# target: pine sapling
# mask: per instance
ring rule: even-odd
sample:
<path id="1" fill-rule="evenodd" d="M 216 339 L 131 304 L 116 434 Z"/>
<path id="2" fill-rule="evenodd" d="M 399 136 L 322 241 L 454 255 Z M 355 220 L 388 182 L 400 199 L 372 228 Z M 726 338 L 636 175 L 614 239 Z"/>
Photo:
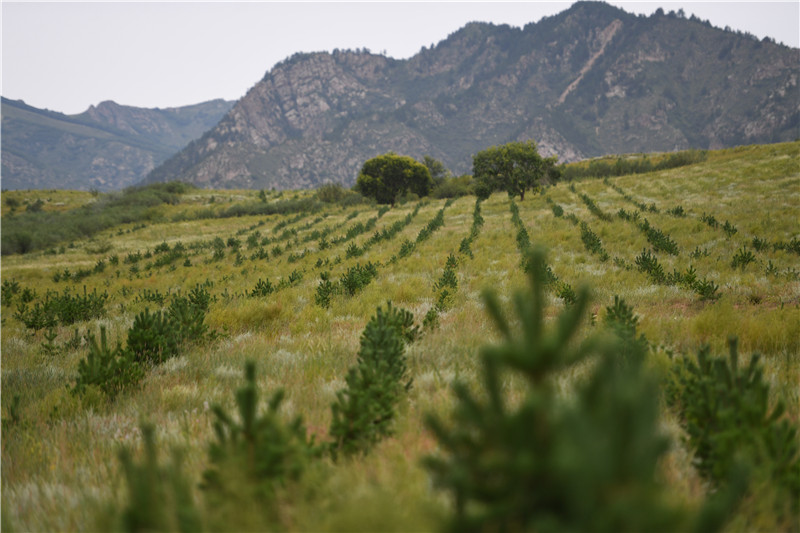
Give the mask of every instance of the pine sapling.
<path id="1" fill-rule="evenodd" d="M 201 519 L 193 500 L 191 486 L 182 470 L 182 454 L 178 451 L 173 451 L 171 463 L 165 466 L 159 464 L 154 426 L 150 424 L 143 424 L 141 429 L 144 446 L 144 457 L 142 463 L 138 464 L 129 448 L 122 448 L 119 457 L 125 477 L 128 499 L 125 509 L 121 513 L 121 525 L 123 530 L 131 532 L 156 531 L 179 531 L 185 533 L 202 531 Z"/>
<path id="2" fill-rule="evenodd" d="M 678 529 L 717 530 L 733 504 L 730 498 L 714 506 L 705 505 L 699 517 L 673 506 L 657 479 L 658 464 L 669 443 L 659 432 L 659 403 L 656 380 L 642 366 L 643 356 L 631 357 L 625 365 L 618 364 L 619 340 L 581 339 L 577 335 L 589 299 L 586 289 L 579 291 L 574 305 L 563 310 L 554 322 L 546 319 L 544 290 L 546 282 L 544 256 L 537 251 L 531 261 L 531 291 L 517 293 L 511 300 L 517 317 L 508 320 L 495 293 L 484 293 L 485 306 L 502 338 L 501 344 L 481 348 L 480 394 L 460 381 L 454 387 L 455 409 L 447 420 L 431 415 L 426 420 L 442 452 L 425 460 L 436 486 L 451 493 L 455 508 L 449 524 L 452 531 L 569 531 L 674 530 Z M 589 376 L 578 385 L 569 402 L 564 402 L 555 389 L 554 379 L 559 373 L 591 358 L 597 360 Z M 610 314 L 629 326 L 636 321 L 620 300 Z M 512 396 L 508 388 L 509 375 L 519 376 L 523 389 Z"/>
<path id="3" fill-rule="evenodd" d="M 350 369 L 346 378 L 346 387 L 337 393 L 337 400 L 332 406 L 332 420 L 329 433 L 333 440 L 329 448 L 334 458 L 341 454 L 348 455 L 365 453 L 380 440 L 391 433 L 397 407 L 403 395 L 412 385 L 407 376 L 405 353 L 405 339 L 416 336 L 416 328 L 409 328 L 409 322 L 413 323 L 413 317 L 406 311 L 393 309 L 390 304 L 385 313 L 379 306 L 375 316 L 368 323 L 363 333 L 356 366 Z"/>

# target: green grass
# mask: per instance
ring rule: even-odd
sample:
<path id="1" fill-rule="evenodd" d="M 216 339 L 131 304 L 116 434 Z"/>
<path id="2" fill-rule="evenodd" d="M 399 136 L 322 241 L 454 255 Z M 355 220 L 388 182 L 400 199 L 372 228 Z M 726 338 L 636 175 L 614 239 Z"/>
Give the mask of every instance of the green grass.
<path id="1" fill-rule="evenodd" d="M 450 253 L 458 256 L 458 288 L 437 327 L 406 348 L 407 365 L 414 384 L 400 406 L 394 435 L 378 444 L 366 457 L 317 464 L 281 501 L 281 523 L 289 530 L 430 530 L 442 528 L 452 504 L 432 487 L 420 459 L 436 447 L 423 422 L 427 412 L 445 416 L 454 405 L 450 385 L 456 378 L 478 387 L 478 348 L 497 339 L 479 296 L 488 286 L 504 297 L 525 284 L 507 196 L 498 192 L 480 205 L 485 223 L 471 244 L 473 259 L 458 253 L 461 241 L 470 234 L 475 197 L 460 197 L 444 210 L 444 223 L 406 257 L 392 261 L 404 239 L 412 241 L 444 205 L 444 200 L 429 200 L 404 230 L 351 259 L 344 257 L 349 244 L 363 245 L 374 233 L 404 218 L 417 204 L 398 205 L 378 219 L 375 229 L 320 251 L 317 239 L 303 241 L 312 231 L 337 226 L 326 240 L 344 235 L 348 228 L 378 215 L 376 206 L 327 206 L 285 226 L 296 214 L 246 214 L 224 218 L 197 218 L 196 213 L 258 203 L 258 191 L 195 191 L 185 193 L 177 204 L 159 204 L 143 228 L 139 222 L 111 225 L 86 236 L 51 245 L 64 250 L 2 256 L 2 280 L 36 292 L 37 302 L 48 290 L 93 289 L 110 294 L 104 318 L 55 328 L 57 353 L 43 351 L 46 331 L 30 332 L 13 317 L 19 292 L 2 309 L 2 453 L 3 524 L 17 530 L 94 530 L 106 526 L 108 504 L 121 506 L 127 500 L 117 451 L 123 443 L 141 451 L 140 420 L 153 421 L 163 451 L 174 445 L 185 450 L 184 471 L 195 486 L 208 466 L 207 443 L 213 438 L 211 404 L 220 403 L 230 412 L 246 359 L 257 361 L 257 382 L 266 397 L 282 386 L 287 392 L 281 411 L 287 418 L 302 415 L 309 433 L 325 442 L 331 419 L 330 406 L 357 356 L 359 338 L 367 321 L 386 300 L 413 313 L 418 324 L 437 301 L 434 288 Z M 669 170 L 608 179 L 642 204 L 656 203 L 659 212 L 641 214 L 678 244 L 678 255 L 655 252 L 666 273 L 694 266 L 698 275 L 719 284 L 720 299 L 707 302 L 680 285 L 655 285 L 633 265 L 637 254 L 652 247 L 636 225 L 615 216 L 620 207 L 632 212 L 634 206 L 600 179 L 575 181 L 576 192 L 588 195 L 612 220 L 599 220 L 565 183 L 544 190 L 547 196 L 591 227 L 611 259 L 604 261 L 584 248 L 579 227 L 554 214 L 541 194 L 516 203 L 532 244 L 546 246 L 552 271 L 575 288 L 585 283 L 592 288 L 590 311 L 598 325 L 617 294 L 636 310 L 640 331 L 655 345 L 649 363 L 664 375 L 670 366 L 670 353 L 692 355 L 707 342 L 715 354 L 727 354 L 727 335 L 737 335 L 743 358 L 760 351 L 773 398 L 785 400 L 788 420 L 800 426 L 800 256 L 784 249 L 753 250 L 752 238 L 786 242 L 800 235 L 800 142 L 708 152 L 702 162 Z M 106 327 L 110 343 L 122 342 L 137 313 L 155 304 L 134 301 L 144 289 L 173 293 L 208 281 L 213 297 L 206 323 L 222 335 L 219 339 L 183 347 L 178 357 L 148 371 L 139 387 L 121 394 L 112 404 L 97 396 L 76 397 L 67 391 L 88 348 L 66 346 L 77 325 L 81 333 Z M 675 500 L 691 505 L 709 490 L 694 470 L 675 415 L 664 407 L 661 424 L 673 443 L 658 473 Z M 327 269 L 335 281 L 355 262 L 379 264 L 377 277 L 354 296 L 337 295 L 326 310 L 313 303 L 320 272 Z M 731 518 L 727 530 L 777 529 L 767 504 L 757 498 L 745 501 Z M 148 267 L 159 255 L 137 262 L 138 273 L 122 261 L 128 253 L 153 251 L 162 241 L 172 246 L 180 240 L 187 255 L 164 267 Z M 20 200 L 44 198 L 47 211 L 92 201 L 89 193 L 15 191 Z M 302 281 L 261 298 L 248 296 L 260 278 L 277 285 L 294 271 L 303 272 Z M 252 260 L 245 240 L 254 230 L 271 239 L 269 259 Z M 100 258 L 107 268 L 78 282 L 52 281 L 56 272 L 92 269 Z M 241 239 L 241 263 L 227 246 L 222 259 L 213 260 L 212 240 Z M 704 212 L 738 227 L 732 237 L 700 221 Z M 557 378 L 564 396 L 588 370 L 584 366 Z M 732 256 L 746 244 L 757 259 L 743 268 L 731 268 Z M 268 193 L 270 201 L 313 199 L 313 192 Z M 548 316 L 555 316 L 565 303 L 549 292 Z M 12 399 L 19 396 L 18 420 L 10 422 Z M 680 204 L 687 215 L 679 219 L 666 211 Z M 708 250 L 707 257 L 689 257 L 697 247 Z M 275 258 L 271 251 L 277 243 L 285 251 Z M 107 263 L 112 255 L 120 257 L 117 266 Z M 287 255 L 305 253 L 291 264 Z M 512 380 L 506 384 L 512 392 L 520 385 Z M 592 320 L 587 318 L 584 330 L 593 331 Z M 768 261 L 778 273 L 767 274 Z M 298 234 L 280 237 L 294 227 Z M 4 227 L 9 212 L 3 203 Z"/>

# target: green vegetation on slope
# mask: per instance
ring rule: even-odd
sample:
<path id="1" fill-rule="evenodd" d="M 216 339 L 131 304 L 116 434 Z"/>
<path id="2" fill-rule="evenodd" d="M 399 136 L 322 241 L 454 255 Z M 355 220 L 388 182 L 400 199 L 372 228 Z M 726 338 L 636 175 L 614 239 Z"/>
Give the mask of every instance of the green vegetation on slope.
<path id="1" fill-rule="evenodd" d="M 493 516 L 482 524 L 518 524 L 580 526 L 579 516 L 563 509 L 595 510 L 608 526 L 651 524 L 657 513 L 630 518 L 623 502 L 638 502 L 636 508 L 678 512 L 674 524 L 708 530 L 724 521 L 724 531 L 797 530 L 791 477 L 778 484 L 765 481 L 773 472 L 792 472 L 798 460 L 790 439 L 800 420 L 800 283 L 797 208 L 800 203 L 800 142 L 708 152 L 705 161 L 671 170 L 561 184 L 513 202 L 501 192 L 477 204 L 473 196 L 393 206 L 317 204 L 313 192 L 281 193 L 235 192 L 189 191 L 175 204 L 161 202 L 145 227 L 110 226 L 57 252 L 5 255 L 2 264 L 2 526 L 22 530 L 79 530 L 120 528 L 120 512 L 134 523 L 172 528 L 223 528 L 227 515 L 252 529 L 316 530 L 436 530 Z M 347 373 L 359 363 L 362 331 L 387 300 L 420 320 L 435 308 L 436 326 L 423 329 L 402 355 L 402 395 L 392 393 L 391 428 L 362 452 L 330 458 L 304 446 L 333 442 L 333 405 L 350 384 Z M 142 312 L 175 307 L 198 285 L 207 295 L 202 325 L 216 336 L 159 351 L 169 357 L 144 358 L 130 386 L 74 392 L 90 355 L 128 349 L 133 324 L 143 332 Z M 553 363 L 535 388 L 518 370 L 531 361 L 513 355 L 535 337 L 516 329 L 533 311 L 511 297 L 536 268 L 525 254 L 538 247 L 547 248 L 546 286 L 538 308 L 544 332 L 556 333 L 568 315 L 574 320 L 570 348 L 612 333 L 625 344 L 616 353 L 567 364 Z M 566 445 L 535 444 L 555 460 L 533 465 L 502 438 L 504 448 L 475 446 L 473 454 L 459 455 L 459 430 L 511 426 L 494 414 L 481 425 L 468 415 L 470 407 L 488 408 L 496 384 L 508 416 L 534 416 Z M 250 489 L 228 465 L 246 464 L 248 412 L 281 442 L 265 458 L 287 457 L 279 482 Z M 107 294 L 100 314 L 34 329 L 13 315 L 54 298 L 58 295 Z M 518 487 L 539 486 L 542 477 L 558 480 L 558 491 L 514 491 L 509 498 L 552 495 L 557 501 L 515 506 L 494 489 L 484 496 L 467 482 L 494 460 Z M 698 400 L 709 392 L 736 405 L 740 389 L 757 400 L 743 416 L 754 430 L 711 440 L 699 420 L 715 412 L 714 428 L 743 422 Z M 322 272 L 337 281 L 369 263 L 370 279 L 351 295 L 337 294 L 324 307 L 315 302 Z M 212 218 L 238 203 L 267 205 L 284 201 L 315 210 Z M 161 511 L 137 490 L 155 472 L 165 481 Z M 645 220 L 676 244 L 676 255 L 656 248 L 639 224 Z M 480 295 L 488 287 L 498 295 L 492 316 L 520 316 L 497 330 Z M 204 472 L 223 472 L 217 500 L 203 492 Z M 422 458 L 434 456 L 454 469 L 438 468 L 439 493 Z M 487 374 L 482 355 L 492 351 L 502 363 L 498 380 Z M 619 452 L 628 434 L 647 444 L 639 456 Z M 738 337 L 738 364 L 725 368 L 729 335 Z M 165 519 L 152 522 L 135 511 L 137 501 Z M 627 357 L 642 357 L 634 379 L 624 367 Z M 725 388 L 725 372 L 743 376 L 738 389 Z M 711 494 L 735 496 L 740 487 L 745 492 L 733 507 Z M 657 279 L 637 266 L 639 256 L 663 275 Z M 270 404 L 244 401 L 255 387 Z M 226 450 L 227 457 L 210 459 L 210 442 Z M 717 287 L 712 298 L 698 292 L 701 281 Z M 245 361 L 254 361 L 258 371 L 241 378 Z M 590 465 L 619 466 L 618 470 L 595 469 L 576 479 Z M 672 387 L 666 402 L 655 401 L 662 386 Z M 424 425 L 431 418 L 441 421 L 442 432 Z M 610 438 L 585 451 L 583 441 L 596 442 L 604 435 Z M 638 416 L 619 416 L 616 406 L 622 406 Z M 647 402 L 632 394 L 646 385 Z M 155 429 L 139 429 L 143 415 Z M 519 509 L 541 509 L 533 514 L 513 514 Z M 593 288 L 587 301 L 581 286 Z"/>

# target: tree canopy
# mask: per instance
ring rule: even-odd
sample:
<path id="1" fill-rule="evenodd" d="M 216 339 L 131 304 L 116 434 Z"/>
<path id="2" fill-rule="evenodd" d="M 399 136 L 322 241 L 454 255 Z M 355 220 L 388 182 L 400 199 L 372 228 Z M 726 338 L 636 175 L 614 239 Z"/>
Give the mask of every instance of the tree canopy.
<path id="1" fill-rule="evenodd" d="M 421 197 L 428 195 L 434 184 L 429 170 L 425 165 L 408 156 L 400 156 L 391 152 L 366 160 L 356 181 L 356 188 L 362 195 L 373 198 L 379 203 L 394 205 L 398 198 L 409 192 L 414 193 Z"/>
<path id="2" fill-rule="evenodd" d="M 446 168 L 442 162 L 428 155 L 425 155 L 422 162 L 428 169 L 434 182 L 438 185 L 444 182 L 446 178 L 450 177 L 450 173 Z"/>
<path id="3" fill-rule="evenodd" d="M 520 200 L 524 200 L 525 192 L 539 185 L 546 176 L 554 177 L 557 157 L 543 158 L 539 155 L 535 142 L 531 140 L 524 142 L 513 142 L 500 146 L 494 146 L 473 155 L 473 177 L 484 185 L 479 190 L 490 192 L 497 189 L 506 190 L 510 196 L 520 195 Z"/>

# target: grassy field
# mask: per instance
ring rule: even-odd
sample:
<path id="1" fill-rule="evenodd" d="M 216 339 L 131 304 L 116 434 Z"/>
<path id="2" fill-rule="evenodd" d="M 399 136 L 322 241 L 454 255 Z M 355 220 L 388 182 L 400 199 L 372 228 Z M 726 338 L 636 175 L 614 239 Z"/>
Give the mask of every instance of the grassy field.
<path id="1" fill-rule="evenodd" d="M 195 191 L 181 195 L 181 202 L 153 207 L 147 223 L 122 225 L 53 250 L 2 257 L 2 495 L 3 529 L 24 531 L 89 530 L 114 528 L 115 514 L 129 498 L 117 450 L 126 444 L 141 452 L 141 421 L 153 423 L 164 460 L 173 446 L 184 450 L 184 470 L 194 487 L 209 464 L 208 443 L 214 438 L 212 405 L 234 406 L 234 392 L 242 385 L 245 360 L 257 362 L 257 381 L 264 398 L 281 387 L 287 394 L 281 412 L 287 418 L 301 414 L 309 433 L 325 443 L 331 421 L 331 406 L 356 360 L 364 324 L 388 301 L 412 312 L 418 325 L 438 301 L 436 287 L 450 254 L 457 258 L 457 287 L 438 314 L 438 323 L 406 348 L 408 372 L 414 383 L 400 405 L 393 433 L 364 456 L 343 460 L 322 459 L 279 497 L 278 518 L 271 523 L 244 505 L 230 529 L 273 527 L 291 530 L 439 530 L 452 512 L 452 502 L 434 487 L 420 459 L 440 448 L 423 421 L 430 412 L 446 418 L 455 404 L 450 385 L 457 379 L 480 389 L 479 348 L 499 340 L 479 294 L 490 287 L 506 306 L 513 291 L 527 286 L 508 195 L 497 192 L 480 205 L 485 223 L 470 242 L 471 257 L 460 247 L 473 222 L 474 197 L 404 203 L 386 211 L 366 204 L 344 207 L 333 204 L 313 213 L 193 219 L 186 214 L 213 206 L 259 202 L 257 191 Z M 702 345 L 710 345 L 712 354 L 727 355 L 728 336 L 736 335 L 743 360 L 760 352 L 771 405 L 782 399 L 788 409 L 781 419 L 800 425 L 800 142 L 709 152 L 705 161 L 684 167 L 645 174 L 562 183 L 514 203 L 532 244 L 545 247 L 552 272 L 568 287 L 590 286 L 591 299 L 580 336 L 591 335 L 619 295 L 638 315 L 638 330 L 651 344 L 646 364 L 666 380 L 677 357 L 694 358 Z M 218 338 L 182 346 L 178 356 L 148 369 L 139 385 L 110 400 L 99 393 L 76 395 L 70 391 L 88 349 L 84 333 L 106 328 L 111 344 L 122 343 L 138 312 L 166 308 L 172 297 L 200 284 L 213 296 L 205 321 Z M 696 470 L 678 415 L 661 401 L 660 428 L 671 440 L 656 475 L 674 501 L 691 508 L 712 489 Z M 51 291 L 108 293 L 101 318 L 34 330 L 18 319 L 19 304 L 27 299 L 29 309 Z M 797 528 L 797 518 L 776 518 L 760 495 L 751 493 L 729 516 L 727 531 Z M 328 309 L 314 303 L 322 271 L 337 281 L 351 266 L 378 264 L 375 278 L 355 295 L 335 294 Z M 704 295 L 683 282 L 660 282 L 637 266 L 637 256 L 650 249 L 667 275 L 693 268 L 698 278 L 718 288 Z M 46 210 L 95 200 L 87 193 L 14 191 L 19 206 L 43 197 Z M 418 210 L 397 234 L 369 245 L 359 257 L 347 257 L 353 243 L 362 249 L 373 234 L 405 219 Z M 556 377 L 559 392 L 567 397 L 591 369 L 582 366 Z M 406 255 L 400 253 L 443 208 L 443 224 Z M 675 254 L 657 249 L 642 226 L 644 219 L 677 247 Z M 553 318 L 567 305 L 557 290 L 548 291 L 547 318 Z M 586 227 L 600 240 L 602 252 L 591 251 L 581 238 Z M 264 296 L 251 295 L 261 279 L 281 288 Z M 268 193 L 268 202 L 314 194 L 302 192 Z M 525 386 L 512 379 L 505 385 L 513 396 Z M 195 489 L 193 498 L 203 510 L 203 497 Z"/>

